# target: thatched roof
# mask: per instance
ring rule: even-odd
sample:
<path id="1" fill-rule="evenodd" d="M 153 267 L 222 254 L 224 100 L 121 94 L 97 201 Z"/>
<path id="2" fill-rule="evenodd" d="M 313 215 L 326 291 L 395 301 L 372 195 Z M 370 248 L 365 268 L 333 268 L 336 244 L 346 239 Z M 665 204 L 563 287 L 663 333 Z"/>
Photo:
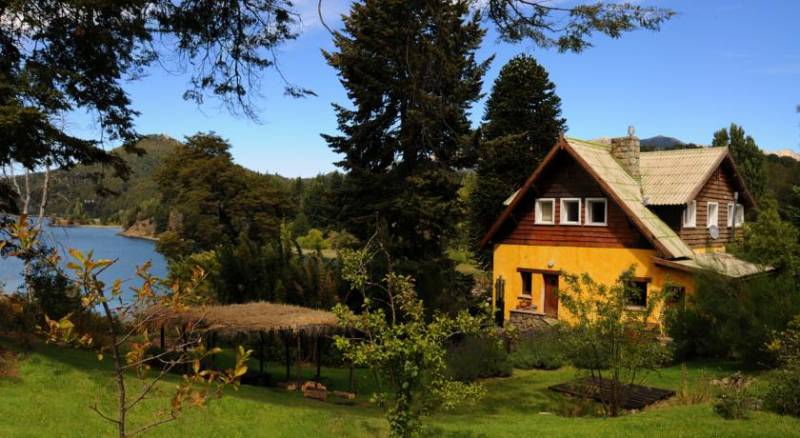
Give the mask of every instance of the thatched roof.
<path id="1" fill-rule="evenodd" d="M 230 335 L 263 332 L 291 332 L 296 334 L 313 335 L 329 334 L 339 330 L 338 320 L 332 312 L 291 305 L 265 302 L 253 302 L 243 304 L 221 305 L 194 307 L 178 312 L 165 309 L 154 309 L 150 311 L 170 313 L 168 318 L 178 323 L 198 322 L 206 330 L 226 335 Z"/>

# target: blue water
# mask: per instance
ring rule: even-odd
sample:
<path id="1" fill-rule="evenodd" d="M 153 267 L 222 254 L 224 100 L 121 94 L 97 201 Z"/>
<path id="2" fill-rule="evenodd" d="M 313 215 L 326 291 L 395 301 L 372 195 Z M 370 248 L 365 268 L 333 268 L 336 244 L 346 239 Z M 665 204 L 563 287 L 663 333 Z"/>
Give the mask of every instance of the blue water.
<path id="1" fill-rule="evenodd" d="M 140 283 L 136 277 L 136 267 L 142 265 L 148 261 L 152 261 L 151 273 L 162 278 L 167 272 L 167 265 L 163 256 L 156 252 L 154 242 L 140 239 L 129 238 L 118 235 L 120 228 L 70 227 L 53 227 L 45 226 L 43 235 L 49 245 L 57 248 L 62 257 L 61 262 L 65 265 L 71 258 L 67 252 L 67 248 L 77 248 L 85 253 L 94 249 L 94 258 L 118 259 L 117 262 L 100 275 L 100 279 L 109 284 L 117 278 L 122 279 L 126 286 L 132 286 Z M 22 273 L 24 265 L 16 258 L 0 258 L 0 290 L 7 292 L 16 291 L 23 283 Z M 66 270 L 68 275 L 72 271 Z"/>

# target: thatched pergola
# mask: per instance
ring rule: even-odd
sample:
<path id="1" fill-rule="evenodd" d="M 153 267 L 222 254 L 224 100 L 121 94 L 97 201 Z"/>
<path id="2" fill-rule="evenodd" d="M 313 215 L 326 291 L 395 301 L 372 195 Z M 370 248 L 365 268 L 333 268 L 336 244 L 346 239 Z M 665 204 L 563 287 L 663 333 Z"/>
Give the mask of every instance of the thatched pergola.
<path id="1" fill-rule="evenodd" d="M 337 318 L 332 312 L 292 305 L 263 302 L 253 302 L 244 304 L 214 305 L 186 308 L 179 311 L 163 308 L 150 309 L 149 311 L 160 313 L 159 321 L 165 321 L 169 324 L 196 324 L 210 335 L 209 343 L 212 347 L 216 345 L 217 334 L 228 337 L 236 337 L 242 335 L 258 334 L 260 339 L 260 372 L 264 374 L 264 334 L 273 333 L 281 335 L 284 341 L 286 360 L 286 379 L 290 380 L 290 339 L 299 336 L 307 336 L 315 339 L 315 355 L 317 370 L 317 380 L 320 376 L 321 362 L 321 337 L 328 336 L 341 331 Z M 164 347 L 164 323 L 159 327 L 161 331 L 161 346 Z"/>

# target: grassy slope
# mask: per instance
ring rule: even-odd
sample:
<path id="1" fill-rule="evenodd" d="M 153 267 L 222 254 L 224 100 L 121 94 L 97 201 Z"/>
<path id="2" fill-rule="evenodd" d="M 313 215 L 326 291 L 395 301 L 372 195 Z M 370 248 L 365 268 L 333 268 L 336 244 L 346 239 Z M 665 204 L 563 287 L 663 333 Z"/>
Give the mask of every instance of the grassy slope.
<path id="1" fill-rule="evenodd" d="M 725 421 L 715 415 L 708 404 L 689 406 L 664 405 L 617 419 L 587 418 L 565 418 L 542 412 L 550 412 L 558 402 L 559 396 L 547 390 L 546 386 L 573 378 L 574 371 L 565 369 L 557 371 L 516 371 L 514 377 L 487 381 L 488 395 L 479 405 L 464 408 L 454 413 L 438 416 L 428 422 L 434 436 L 526 436 L 535 433 L 544 436 L 625 436 L 645 434 L 653 436 L 797 436 L 800 432 L 800 420 L 757 412 L 750 421 Z M 23 360 L 17 381 L 0 381 L 0 436 L 88 436 L 111 435 L 114 430 L 87 407 L 109 383 L 107 364 L 99 365 L 91 353 L 41 346 Z M 380 412 L 362 400 L 356 406 L 348 407 L 302 399 L 298 394 L 274 389 L 244 387 L 238 392 L 230 391 L 206 408 L 190 409 L 175 423 L 158 428 L 149 436 L 291 436 L 340 437 L 385 435 L 385 426 Z M 172 381 L 162 385 L 158 398 L 148 401 L 135 417 L 140 422 L 160 408 L 165 408 Z M 650 377 L 650 384 L 676 389 L 680 380 L 680 369 L 675 366 Z M 694 364 L 688 371 L 693 378 L 704 372 L 709 376 L 726 375 L 732 371 L 717 364 Z M 330 370 L 322 373 L 331 377 L 331 388 L 344 388 L 346 375 L 343 370 Z M 106 395 L 100 403 L 113 403 Z"/>

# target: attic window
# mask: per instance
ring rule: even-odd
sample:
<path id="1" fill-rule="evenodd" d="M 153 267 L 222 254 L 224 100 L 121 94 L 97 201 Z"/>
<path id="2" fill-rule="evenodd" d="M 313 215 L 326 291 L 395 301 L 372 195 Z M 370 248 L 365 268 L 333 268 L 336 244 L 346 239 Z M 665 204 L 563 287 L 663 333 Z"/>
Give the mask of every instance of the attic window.
<path id="1" fill-rule="evenodd" d="M 696 209 L 697 201 L 693 200 L 686 204 L 683 214 L 683 226 L 688 228 L 692 228 L 696 226 Z"/>
<path id="2" fill-rule="evenodd" d="M 742 204 L 728 203 L 727 210 L 727 226 L 732 227 L 734 223 L 734 216 L 735 218 L 737 227 L 743 224 L 744 220 L 744 208 Z M 736 209 L 734 213 L 734 205 L 736 205 Z"/>
<path id="3" fill-rule="evenodd" d="M 550 225 L 554 224 L 554 220 L 555 212 L 554 213 L 555 200 L 552 198 L 545 199 L 537 199 L 535 205 L 535 224 L 546 224 Z"/>
<path id="4" fill-rule="evenodd" d="M 719 206 L 717 202 L 707 202 L 707 217 L 706 221 L 707 223 L 707 227 L 710 228 L 713 226 L 718 226 Z"/>
<path id="5" fill-rule="evenodd" d="M 567 225 L 581 225 L 581 220 L 580 214 L 581 208 L 581 198 L 561 198 L 561 213 L 560 224 Z"/>
<path id="6" fill-rule="evenodd" d="M 586 225 L 604 226 L 607 225 L 607 200 L 604 198 L 586 198 Z"/>

